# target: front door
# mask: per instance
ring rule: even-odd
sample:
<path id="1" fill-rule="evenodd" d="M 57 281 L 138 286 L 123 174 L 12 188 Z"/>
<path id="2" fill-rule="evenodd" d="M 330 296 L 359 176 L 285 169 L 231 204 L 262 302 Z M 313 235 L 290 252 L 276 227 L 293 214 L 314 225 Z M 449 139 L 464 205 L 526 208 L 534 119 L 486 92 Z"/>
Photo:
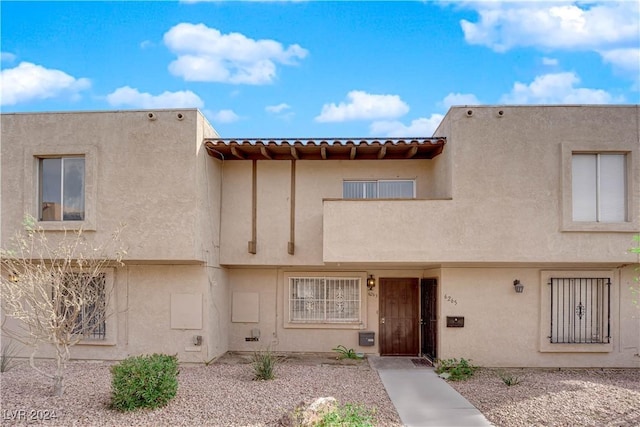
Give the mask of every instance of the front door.
<path id="1" fill-rule="evenodd" d="M 436 305 L 437 299 L 437 280 L 432 278 L 421 279 L 421 289 L 420 293 L 421 303 L 421 353 L 434 361 L 437 357 L 436 349 L 437 343 L 437 309 Z"/>
<path id="2" fill-rule="evenodd" d="M 379 328 L 380 344 L 380 353 L 384 356 L 417 356 L 419 352 L 419 278 L 380 278 L 379 282 L 380 290 Z"/>

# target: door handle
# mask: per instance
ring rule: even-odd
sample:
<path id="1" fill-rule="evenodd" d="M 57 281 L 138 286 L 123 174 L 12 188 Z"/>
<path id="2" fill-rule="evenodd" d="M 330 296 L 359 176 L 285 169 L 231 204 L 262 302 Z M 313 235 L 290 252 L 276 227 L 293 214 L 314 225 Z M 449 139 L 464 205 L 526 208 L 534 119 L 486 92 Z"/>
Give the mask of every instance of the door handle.
<path id="1" fill-rule="evenodd" d="M 382 324 L 385 324 L 385 317 L 382 317 L 380 320 L 381 325 Z"/>

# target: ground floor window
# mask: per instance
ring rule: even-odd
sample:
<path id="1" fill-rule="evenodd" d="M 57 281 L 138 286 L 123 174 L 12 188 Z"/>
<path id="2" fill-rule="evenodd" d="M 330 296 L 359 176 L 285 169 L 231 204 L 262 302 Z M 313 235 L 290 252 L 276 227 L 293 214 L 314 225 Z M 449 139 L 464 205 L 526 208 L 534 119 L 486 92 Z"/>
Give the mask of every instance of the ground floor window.
<path id="1" fill-rule="evenodd" d="M 58 320 L 66 323 L 73 334 L 81 335 L 84 340 L 106 340 L 106 310 L 107 304 L 106 277 L 104 273 L 93 275 L 85 273 L 70 273 L 64 276 L 63 283 L 54 285 L 52 295 L 53 300 L 58 312 Z"/>
<path id="2" fill-rule="evenodd" d="M 299 323 L 355 323 L 360 322 L 361 302 L 361 279 L 352 277 L 289 277 L 289 321 Z"/>
<path id="3" fill-rule="evenodd" d="M 610 278 L 581 278 L 550 278 L 549 285 L 551 289 L 550 296 L 551 312 L 550 343 L 579 344 L 605 344 L 610 342 L 610 294 L 611 282 Z"/>

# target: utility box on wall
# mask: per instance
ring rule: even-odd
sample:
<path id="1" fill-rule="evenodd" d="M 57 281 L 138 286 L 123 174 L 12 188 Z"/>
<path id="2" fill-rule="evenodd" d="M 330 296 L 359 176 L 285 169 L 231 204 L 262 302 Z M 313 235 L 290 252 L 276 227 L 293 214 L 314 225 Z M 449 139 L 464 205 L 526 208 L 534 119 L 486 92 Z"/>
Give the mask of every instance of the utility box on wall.
<path id="1" fill-rule="evenodd" d="M 371 331 L 366 331 L 362 332 L 359 332 L 359 345 L 362 346 L 374 346 L 375 342 L 375 341 L 374 337 L 375 333 Z"/>

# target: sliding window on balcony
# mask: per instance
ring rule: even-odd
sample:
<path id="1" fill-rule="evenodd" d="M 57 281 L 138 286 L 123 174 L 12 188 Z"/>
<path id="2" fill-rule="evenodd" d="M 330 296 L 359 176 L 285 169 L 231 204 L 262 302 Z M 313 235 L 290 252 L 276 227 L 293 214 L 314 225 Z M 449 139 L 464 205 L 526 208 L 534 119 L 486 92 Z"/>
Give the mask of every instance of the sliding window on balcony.
<path id="1" fill-rule="evenodd" d="M 348 199 L 410 199 L 415 198 L 415 180 L 373 180 L 371 181 L 343 181 L 343 198 Z"/>

